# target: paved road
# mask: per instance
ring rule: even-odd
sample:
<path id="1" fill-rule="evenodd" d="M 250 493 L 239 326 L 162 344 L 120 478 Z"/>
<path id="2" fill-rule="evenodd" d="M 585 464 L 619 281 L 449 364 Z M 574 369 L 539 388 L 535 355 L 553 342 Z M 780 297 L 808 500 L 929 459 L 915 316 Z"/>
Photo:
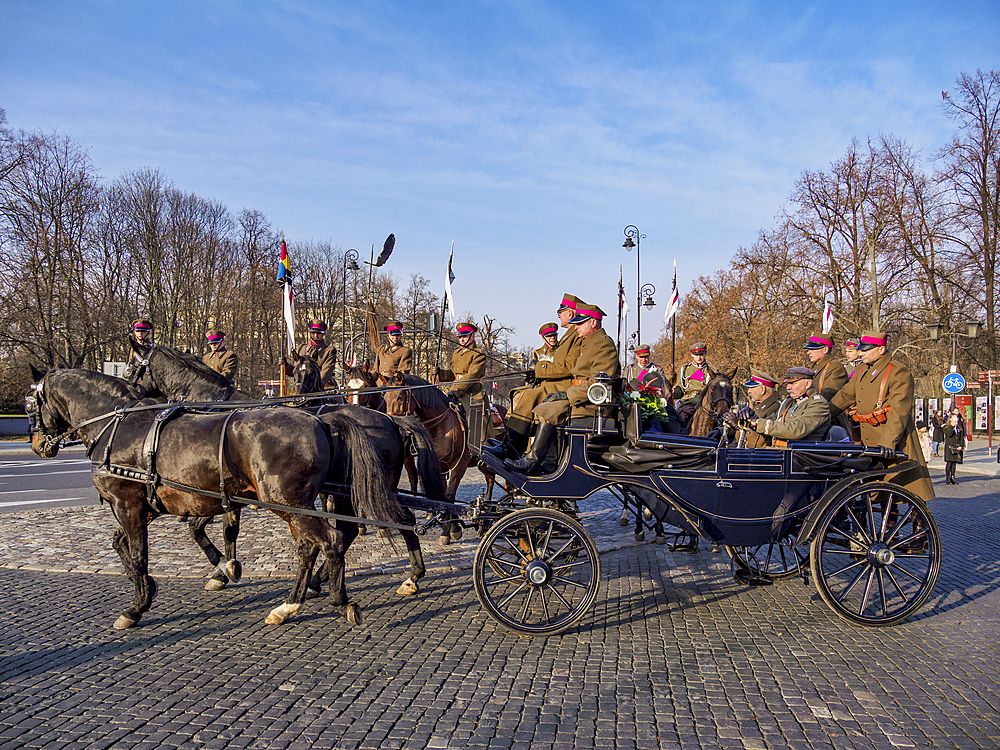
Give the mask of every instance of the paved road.
<path id="1" fill-rule="evenodd" d="M 0 444 L 0 512 L 45 507 L 59 507 L 73 505 L 92 505 L 98 503 L 97 494 L 90 477 L 90 464 L 82 448 L 63 449 L 55 459 L 43 459 L 31 452 L 26 443 L 5 441 Z"/>
<path id="2" fill-rule="evenodd" d="M 559 637 L 537 639 L 514 637 L 485 616 L 474 596 L 467 566 L 474 539 L 428 555 L 432 572 L 418 597 L 402 600 L 393 594 L 398 577 L 382 542 L 366 538 L 371 560 L 354 560 L 348 588 L 364 609 L 365 622 L 352 629 L 323 602 L 309 602 L 303 614 L 284 627 L 267 627 L 263 617 L 288 592 L 286 573 L 257 565 L 286 553 L 244 561 L 248 576 L 239 584 L 215 595 L 201 590 L 207 567 L 184 545 L 181 524 L 155 523 L 152 544 L 177 548 L 158 563 L 159 596 L 139 628 L 119 633 L 109 627 L 131 594 L 124 577 L 88 572 L 88 556 L 106 548 L 113 522 L 104 508 L 51 509 L 0 515 L 1 560 L 0 574 L 0 747 L 61 748 L 426 748 L 837 748 L 1000 748 L 1000 498 L 997 479 L 961 475 L 957 488 L 940 484 L 934 507 L 947 551 L 936 595 L 921 614 L 891 629 L 860 629 L 840 622 L 802 582 L 750 589 L 731 583 L 724 554 L 675 555 L 654 543 L 615 549 L 632 538 L 599 503 L 588 506 L 586 523 L 602 550 L 603 588 L 597 605 L 581 626 Z M 260 534 L 286 532 L 257 513 Z M 54 558 L 74 572 L 51 572 Z M 67 543 L 67 528 L 84 530 Z"/>

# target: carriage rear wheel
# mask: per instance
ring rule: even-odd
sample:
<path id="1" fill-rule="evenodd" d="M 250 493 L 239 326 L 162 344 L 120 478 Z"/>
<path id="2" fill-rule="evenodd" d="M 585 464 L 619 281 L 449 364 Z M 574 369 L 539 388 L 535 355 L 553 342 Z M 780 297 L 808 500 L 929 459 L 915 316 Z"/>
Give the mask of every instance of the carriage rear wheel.
<path id="1" fill-rule="evenodd" d="M 921 607 L 932 593 L 940 571 L 941 549 L 940 533 L 925 503 L 907 490 L 889 483 L 875 482 L 854 488 L 836 498 L 824 514 L 813 536 L 810 557 L 815 585 L 821 597 L 842 619 L 865 626 L 889 626 L 907 619 Z"/>
<path id="2" fill-rule="evenodd" d="M 494 523 L 480 542 L 473 566 L 474 585 L 477 597 L 490 616 L 505 627 L 519 634 L 534 636 L 560 633 L 580 621 L 594 604 L 600 584 L 600 563 L 597 549 L 585 530 L 577 521 L 558 511 L 542 508 L 531 508 L 513 512 Z"/>
<path id="3" fill-rule="evenodd" d="M 747 547 L 726 546 L 726 551 L 733 560 L 735 568 L 739 571 L 744 571 L 752 577 L 780 581 L 801 575 L 809 560 L 808 551 L 793 547 L 794 537 L 789 535 L 774 543 Z"/>

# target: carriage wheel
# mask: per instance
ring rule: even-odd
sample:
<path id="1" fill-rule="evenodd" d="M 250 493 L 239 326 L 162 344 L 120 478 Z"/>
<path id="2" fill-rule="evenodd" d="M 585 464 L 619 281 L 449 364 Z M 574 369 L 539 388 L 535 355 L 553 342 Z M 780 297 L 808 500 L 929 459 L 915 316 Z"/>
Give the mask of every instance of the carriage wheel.
<path id="1" fill-rule="evenodd" d="M 523 635 L 552 635 L 563 631 L 580 621 L 594 604 L 600 583 L 600 563 L 597 549 L 585 530 L 578 522 L 558 511 L 540 508 L 530 508 L 511 513 L 494 523 L 480 543 L 474 562 L 473 573 L 476 595 L 488 614 L 506 628 Z"/>
<path id="2" fill-rule="evenodd" d="M 726 551 L 733 560 L 735 568 L 739 571 L 744 571 L 754 578 L 762 578 L 778 581 L 801 575 L 804 569 L 808 564 L 809 556 L 807 551 L 803 551 L 793 546 L 794 538 L 789 535 L 775 543 L 746 547 L 725 546 Z"/>
<path id="3" fill-rule="evenodd" d="M 918 610 L 932 593 L 940 571 L 941 549 L 940 533 L 924 502 L 908 491 L 896 485 L 879 482 L 861 485 L 836 498 L 824 515 L 813 537 L 810 555 L 815 584 L 820 595 L 840 618 L 865 626 L 889 626 L 905 620 Z"/>

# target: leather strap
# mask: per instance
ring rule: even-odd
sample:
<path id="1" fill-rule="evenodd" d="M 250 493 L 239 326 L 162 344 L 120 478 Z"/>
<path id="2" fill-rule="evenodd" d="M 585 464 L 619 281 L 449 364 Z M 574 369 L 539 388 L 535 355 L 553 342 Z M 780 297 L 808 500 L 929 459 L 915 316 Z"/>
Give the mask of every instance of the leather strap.
<path id="1" fill-rule="evenodd" d="M 888 377 L 895 363 L 890 362 L 887 366 L 883 373 L 879 391 L 879 396 L 876 405 L 876 409 L 881 408 L 884 399 Z"/>

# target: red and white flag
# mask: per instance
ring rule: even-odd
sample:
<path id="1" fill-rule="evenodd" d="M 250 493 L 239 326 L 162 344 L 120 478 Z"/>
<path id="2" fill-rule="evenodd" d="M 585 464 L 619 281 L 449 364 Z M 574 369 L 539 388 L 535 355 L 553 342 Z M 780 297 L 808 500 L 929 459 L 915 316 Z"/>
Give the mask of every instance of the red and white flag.
<path id="1" fill-rule="evenodd" d="M 825 295 L 824 300 L 824 307 L 822 315 L 822 333 L 827 334 L 831 332 L 834 322 L 834 317 L 831 302 L 829 295 Z"/>

